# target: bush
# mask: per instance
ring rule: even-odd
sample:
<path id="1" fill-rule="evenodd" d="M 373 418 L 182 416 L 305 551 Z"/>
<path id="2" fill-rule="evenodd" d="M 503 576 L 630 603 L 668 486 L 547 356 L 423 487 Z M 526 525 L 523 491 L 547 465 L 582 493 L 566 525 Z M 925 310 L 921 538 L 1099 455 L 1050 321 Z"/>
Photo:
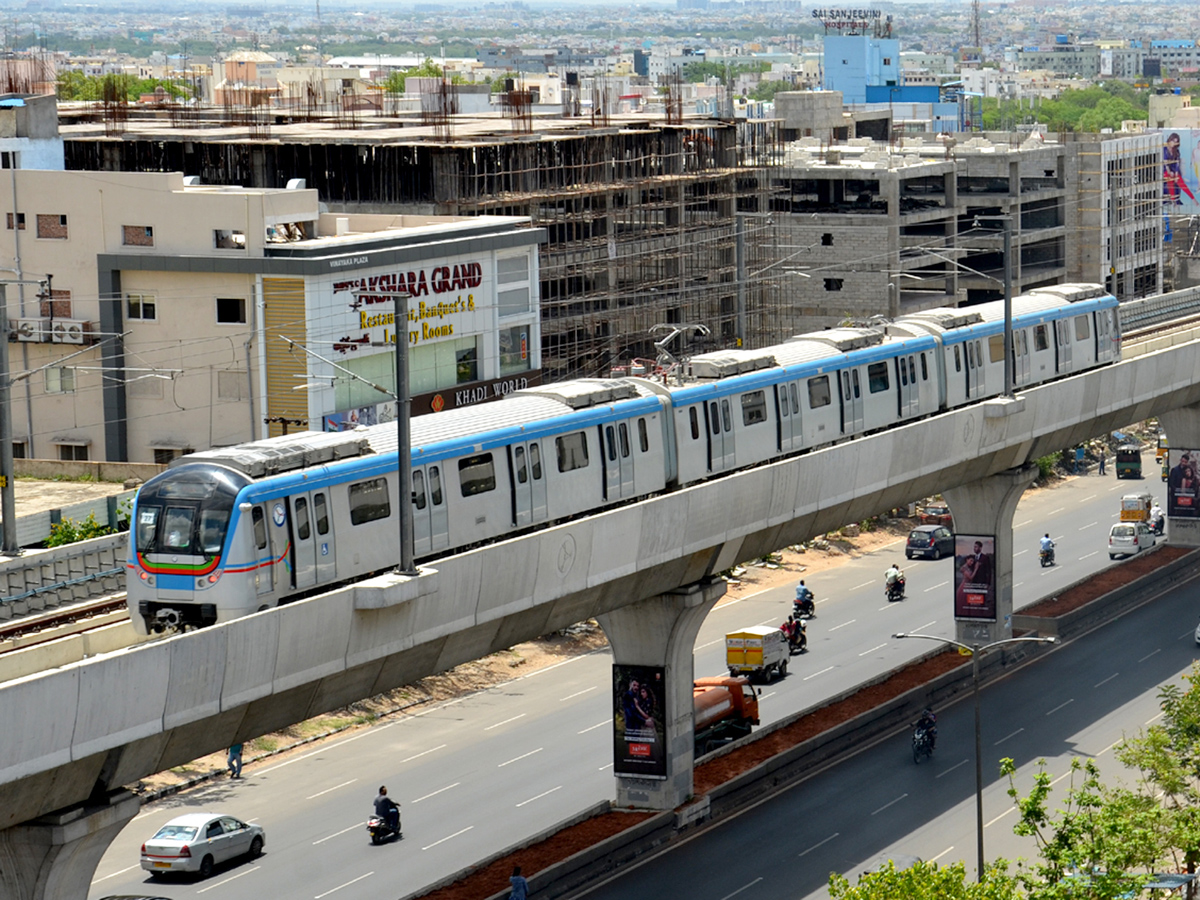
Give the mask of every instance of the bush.
<path id="1" fill-rule="evenodd" d="M 64 518 L 59 523 L 51 525 L 51 532 L 45 543 L 48 548 L 56 547 L 105 535 L 116 533 L 116 529 L 106 525 L 102 525 L 96 521 L 93 513 L 89 513 L 83 521 L 78 523 L 70 519 Z"/>
<path id="2" fill-rule="evenodd" d="M 1039 472 L 1036 481 L 1043 481 L 1050 477 L 1055 467 L 1059 462 L 1062 453 L 1056 453 L 1038 458 L 1036 462 Z"/>

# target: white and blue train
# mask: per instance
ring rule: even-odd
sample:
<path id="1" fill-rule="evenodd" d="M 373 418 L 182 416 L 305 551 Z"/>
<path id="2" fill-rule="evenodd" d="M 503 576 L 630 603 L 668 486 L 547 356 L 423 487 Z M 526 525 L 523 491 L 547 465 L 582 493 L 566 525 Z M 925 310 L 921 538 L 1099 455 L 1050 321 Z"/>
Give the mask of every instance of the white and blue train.
<path id="1" fill-rule="evenodd" d="M 842 328 L 797 336 L 783 344 L 755 351 L 729 350 L 694 356 L 679 384 L 633 377 L 565 382 L 521 391 L 489 404 L 412 419 L 413 543 L 419 561 L 940 412 L 1002 393 L 1004 374 L 1003 304 L 998 302 L 962 309 L 934 309 L 871 328 Z M 143 485 L 136 498 L 126 581 L 132 622 L 139 631 L 203 626 L 273 607 L 286 599 L 394 566 L 398 559 L 397 450 L 395 425 L 385 424 L 342 433 L 301 433 L 188 455 Z M 1117 300 L 1096 285 L 1060 285 L 1032 291 L 1013 300 L 1013 368 L 1016 387 L 1034 385 L 1121 359 Z"/>

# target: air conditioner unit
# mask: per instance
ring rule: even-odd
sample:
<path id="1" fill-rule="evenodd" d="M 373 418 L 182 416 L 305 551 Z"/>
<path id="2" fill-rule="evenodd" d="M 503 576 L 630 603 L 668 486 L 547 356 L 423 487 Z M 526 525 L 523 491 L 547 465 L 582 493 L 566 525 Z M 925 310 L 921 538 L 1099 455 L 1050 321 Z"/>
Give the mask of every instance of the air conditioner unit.
<path id="1" fill-rule="evenodd" d="M 24 318 L 12 320 L 12 329 L 17 341 L 30 342 L 43 342 L 46 338 L 46 324 L 48 320 L 39 318 L 35 319 Z"/>
<path id="2" fill-rule="evenodd" d="M 54 319 L 51 328 L 51 341 L 55 343 L 72 344 L 83 344 L 87 342 L 91 329 L 91 323 L 87 321 L 67 319 Z"/>

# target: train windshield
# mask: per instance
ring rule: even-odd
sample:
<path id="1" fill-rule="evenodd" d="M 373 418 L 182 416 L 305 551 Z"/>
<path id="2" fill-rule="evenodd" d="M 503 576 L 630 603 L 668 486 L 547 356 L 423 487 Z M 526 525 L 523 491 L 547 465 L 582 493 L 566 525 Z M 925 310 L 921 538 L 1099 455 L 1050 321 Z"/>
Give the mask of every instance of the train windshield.
<path id="1" fill-rule="evenodd" d="M 195 463 L 168 470 L 147 483 L 138 494 L 135 539 L 138 552 L 211 557 L 221 552 L 238 491 L 251 481 L 238 473 L 219 467 Z"/>

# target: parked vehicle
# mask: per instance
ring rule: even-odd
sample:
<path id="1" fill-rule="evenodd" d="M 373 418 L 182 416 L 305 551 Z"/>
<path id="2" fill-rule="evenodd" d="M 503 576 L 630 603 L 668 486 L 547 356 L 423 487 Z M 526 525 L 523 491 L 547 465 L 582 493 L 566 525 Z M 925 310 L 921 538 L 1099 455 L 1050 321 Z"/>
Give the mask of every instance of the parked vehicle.
<path id="1" fill-rule="evenodd" d="M 1155 505 L 1153 497 L 1147 492 L 1125 494 L 1121 500 L 1120 522 L 1149 522 L 1151 508 Z"/>
<path id="2" fill-rule="evenodd" d="M 758 696 L 746 677 L 730 678 L 702 678 L 694 681 L 693 696 L 695 756 L 701 756 L 726 743 L 749 734 L 752 727 L 759 724 Z"/>
<path id="3" fill-rule="evenodd" d="M 1142 475 L 1141 450 L 1138 445 L 1128 444 L 1117 447 L 1116 454 L 1116 478 L 1131 478 L 1140 479 Z"/>
<path id="4" fill-rule="evenodd" d="M 1120 555 L 1133 555 L 1138 553 L 1143 549 L 1154 547 L 1155 538 L 1148 525 L 1142 522 L 1125 522 L 1112 525 L 1108 542 L 1108 551 L 1111 560 Z"/>
<path id="5" fill-rule="evenodd" d="M 176 817 L 160 828 L 141 848 L 141 867 L 154 876 L 177 872 L 196 872 L 204 879 L 211 875 L 215 866 L 228 860 L 243 856 L 253 860 L 260 855 L 265 844 L 265 832 L 261 826 L 249 824 L 232 816 L 203 812 L 198 812 Z"/>
<path id="6" fill-rule="evenodd" d="M 745 675 L 752 679 L 768 680 L 786 675 L 790 653 L 786 638 L 781 629 L 768 626 L 753 626 L 737 632 L 727 634 L 725 638 L 727 665 L 731 677 Z"/>
<path id="7" fill-rule="evenodd" d="M 907 539 L 905 552 L 908 559 L 916 557 L 926 557 L 936 560 L 946 556 L 953 556 L 954 550 L 954 535 L 947 527 L 938 525 L 921 525 L 910 531 Z"/>

